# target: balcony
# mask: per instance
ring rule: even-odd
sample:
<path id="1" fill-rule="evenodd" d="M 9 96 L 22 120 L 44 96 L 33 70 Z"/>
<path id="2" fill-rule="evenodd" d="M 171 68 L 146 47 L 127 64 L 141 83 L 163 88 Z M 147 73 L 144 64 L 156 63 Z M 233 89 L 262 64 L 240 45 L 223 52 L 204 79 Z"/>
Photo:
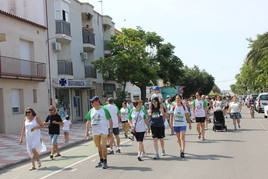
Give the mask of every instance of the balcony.
<path id="1" fill-rule="evenodd" d="M 15 79 L 27 80 L 36 81 L 44 81 L 46 78 L 46 64 L 37 62 L 20 59 L 9 57 L 4 56 L 0 56 L 0 78 Z"/>
<path id="2" fill-rule="evenodd" d="M 83 47 L 85 52 L 92 52 L 95 48 L 95 35 L 92 31 L 91 29 L 87 28 L 83 28 L 82 32 L 83 40 Z"/>
<path id="3" fill-rule="evenodd" d="M 59 42 L 70 42 L 71 40 L 71 30 L 70 23 L 63 20 L 56 20 L 56 38 L 57 38 Z"/>
<path id="4" fill-rule="evenodd" d="M 114 24 L 114 22 L 113 24 L 112 19 L 110 16 L 106 16 L 106 15 L 102 17 L 104 31 L 110 30 L 112 26 L 113 28 Z"/>
<path id="5" fill-rule="evenodd" d="M 73 65 L 71 60 L 58 60 L 58 75 L 73 75 Z"/>
<path id="6" fill-rule="evenodd" d="M 88 78 L 97 78 L 97 72 L 95 67 L 94 66 L 88 65 L 89 66 L 85 66 L 85 77 Z"/>

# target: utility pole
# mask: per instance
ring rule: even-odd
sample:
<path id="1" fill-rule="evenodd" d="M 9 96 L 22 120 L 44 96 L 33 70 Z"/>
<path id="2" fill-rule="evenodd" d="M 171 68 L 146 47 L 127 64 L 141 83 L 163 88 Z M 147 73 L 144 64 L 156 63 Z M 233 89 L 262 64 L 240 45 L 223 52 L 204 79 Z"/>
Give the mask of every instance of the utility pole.
<path id="1" fill-rule="evenodd" d="M 99 0 L 98 2 L 100 2 L 101 6 L 101 15 L 103 15 L 103 0 Z"/>

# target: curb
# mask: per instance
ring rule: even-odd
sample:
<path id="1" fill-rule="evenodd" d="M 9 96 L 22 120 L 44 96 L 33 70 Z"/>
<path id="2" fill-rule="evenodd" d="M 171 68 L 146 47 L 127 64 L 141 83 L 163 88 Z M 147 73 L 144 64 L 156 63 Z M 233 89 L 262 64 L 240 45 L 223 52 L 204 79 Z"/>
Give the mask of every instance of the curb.
<path id="1" fill-rule="evenodd" d="M 29 156 L 28 158 L 22 159 L 16 162 L 4 165 L 0 167 L 0 172 L 5 171 L 3 170 L 10 169 L 16 167 L 16 166 L 30 161 L 30 160 Z M 82 144 L 87 142 L 92 141 L 92 138 L 88 138 L 90 139 L 84 139 L 71 143 L 65 145 L 61 147 L 59 151 L 62 151 L 76 146 L 77 145 Z M 46 152 L 40 154 L 40 158 L 47 157 L 50 153 L 50 151 L 46 151 Z"/>

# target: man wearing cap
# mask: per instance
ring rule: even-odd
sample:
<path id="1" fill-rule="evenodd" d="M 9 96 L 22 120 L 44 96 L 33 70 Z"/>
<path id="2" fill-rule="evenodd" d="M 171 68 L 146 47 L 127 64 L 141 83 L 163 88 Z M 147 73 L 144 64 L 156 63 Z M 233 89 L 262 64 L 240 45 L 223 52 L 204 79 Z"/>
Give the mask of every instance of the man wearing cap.
<path id="1" fill-rule="evenodd" d="M 85 137 L 87 138 L 89 135 L 89 128 L 92 128 L 92 132 L 93 138 L 95 144 L 98 149 L 100 160 L 100 162 L 95 166 L 97 167 L 101 167 L 104 169 L 108 168 L 107 163 L 107 149 L 106 147 L 108 134 L 113 132 L 111 128 L 109 131 L 109 126 L 113 126 L 112 120 L 109 111 L 105 108 L 101 106 L 100 101 L 100 99 L 97 95 L 90 100 L 91 101 L 92 107 L 85 117 L 86 121 L 87 119 L 86 126 Z"/>
<path id="2" fill-rule="evenodd" d="M 105 107 L 109 112 L 111 116 L 113 124 L 113 126 L 109 128 L 111 128 L 113 132 L 114 133 L 109 134 L 109 141 L 110 149 L 109 154 L 114 154 L 113 146 L 114 144 L 114 136 L 116 139 L 116 144 L 117 144 L 116 148 L 116 152 L 119 153 L 121 152 L 119 147 L 120 145 L 119 128 L 119 121 L 121 121 L 121 113 L 118 108 L 114 103 L 114 99 L 112 98 L 108 98 L 108 103 Z"/>

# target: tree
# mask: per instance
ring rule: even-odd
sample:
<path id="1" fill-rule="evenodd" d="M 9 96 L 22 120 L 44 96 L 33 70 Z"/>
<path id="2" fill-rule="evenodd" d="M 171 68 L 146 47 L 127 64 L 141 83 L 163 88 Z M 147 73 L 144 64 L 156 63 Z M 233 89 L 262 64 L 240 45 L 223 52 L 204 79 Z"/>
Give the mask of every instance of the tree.
<path id="1" fill-rule="evenodd" d="M 196 66 L 195 66 L 192 68 L 186 67 L 184 68 L 185 74 L 182 85 L 185 86 L 183 95 L 187 98 L 196 93 L 196 92 L 200 92 L 200 93 L 205 95 L 209 94 L 212 89 L 214 85 L 214 77 L 206 72 L 207 71 L 200 71 L 200 69 Z"/>
<path id="2" fill-rule="evenodd" d="M 249 93 L 260 92 L 267 88 L 268 86 L 268 32 L 261 35 L 258 35 L 256 40 L 248 39 L 249 43 L 249 46 L 251 49 L 247 55 L 247 57 L 245 61 L 240 70 L 240 75 L 239 73 L 236 77 L 236 83 L 232 86 L 231 86 L 235 91 L 237 93 Z"/>
<path id="3" fill-rule="evenodd" d="M 158 79 L 162 79 L 166 84 L 176 86 L 182 81 L 183 73 L 183 64 L 181 60 L 174 55 L 174 46 L 169 43 L 165 44 L 163 38 L 158 35 L 154 32 L 146 32 L 139 27 L 137 29 L 125 28 L 122 29 L 122 33 L 113 36 L 109 45 L 111 49 L 111 56 L 97 60 L 94 63 L 98 72 L 102 73 L 105 80 L 114 80 L 123 85 L 123 94 L 125 94 L 126 83 L 129 82 L 139 87 L 141 91 L 141 97 L 144 101 L 146 97 L 146 87 L 156 84 Z"/>

